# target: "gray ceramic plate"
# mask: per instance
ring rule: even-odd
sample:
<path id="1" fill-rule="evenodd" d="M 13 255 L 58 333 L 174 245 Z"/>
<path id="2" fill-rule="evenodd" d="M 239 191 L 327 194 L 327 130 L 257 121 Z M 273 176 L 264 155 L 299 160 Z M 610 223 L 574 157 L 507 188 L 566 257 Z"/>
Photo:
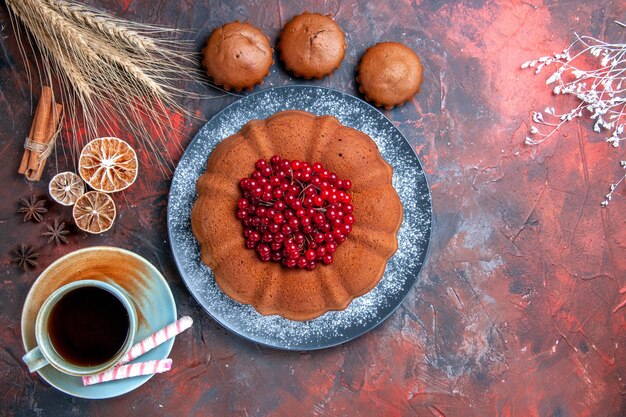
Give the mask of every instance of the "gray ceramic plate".
<path id="1" fill-rule="evenodd" d="M 361 100 L 336 90 L 307 86 L 287 86 L 268 89 L 246 96 L 215 115 L 199 132 L 190 144 L 178 165 L 171 185 L 168 208 L 168 222 L 170 241 L 176 263 L 183 279 L 192 294 L 213 318 L 228 329 L 245 338 L 270 347 L 292 350 L 313 350 L 337 345 L 360 336 L 380 324 L 399 306 L 417 279 L 426 256 L 431 230 L 431 197 L 424 173 L 415 152 L 399 130 L 378 110 Z M 236 132 L 247 122 L 254 119 L 264 119 L 277 112 L 291 109 L 300 109 L 319 115 L 333 115 L 342 123 L 368 134 L 377 144 L 383 156 L 394 168 L 393 183 L 403 203 L 404 216 L 399 235 L 399 250 L 388 263 L 384 276 L 372 291 L 356 299 L 343 311 L 329 312 L 316 319 L 304 322 L 293 321 L 277 316 L 261 316 L 253 307 L 235 302 L 223 293 L 216 284 L 211 270 L 200 261 L 199 247 L 192 234 L 190 222 L 191 209 L 196 197 L 196 180 L 204 172 L 207 158 L 217 143 Z"/>
<path id="2" fill-rule="evenodd" d="M 138 326 L 135 342 L 139 341 L 176 320 L 177 316 L 176 307 L 172 293 L 166 281 L 157 269 L 145 259 L 127 250 L 111 247 L 91 247 L 72 252 L 60 258 L 43 271 L 31 288 L 25 302 L 22 314 L 21 326 L 24 349 L 28 351 L 36 346 L 34 326 L 39 309 L 48 296 L 58 288 L 70 282 L 85 279 L 95 279 L 114 283 L 126 290 L 135 305 L 138 315 Z M 70 395 L 83 398 L 98 399 L 114 397 L 131 391 L 148 381 L 153 376 L 142 376 L 87 386 L 83 386 L 81 378 L 67 375 L 48 365 L 38 371 L 40 376 L 54 387 Z M 154 360 L 167 358 L 175 340 L 171 339 L 160 346 L 140 357 L 136 361 Z"/>

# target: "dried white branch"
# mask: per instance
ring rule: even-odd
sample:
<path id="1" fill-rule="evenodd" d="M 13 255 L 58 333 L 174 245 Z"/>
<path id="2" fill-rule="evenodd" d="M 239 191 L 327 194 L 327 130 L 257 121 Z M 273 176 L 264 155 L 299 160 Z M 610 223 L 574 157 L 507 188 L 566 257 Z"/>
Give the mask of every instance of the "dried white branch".
<path id="1" fill-rule="evenodd" d="M 608 43 L 590 36 L 580 36 L 576 33 L 576 39 L 562 52 L 528 61 L 521 65 L 522 70 L 532 68 L 536 74 L 549 66 L 556 66 L 555 71 L 546 79 L 546 85 L 553 85 L 552 90 L 554 95 L 568 95 L 576 97 L 580 102 L 576 107 L 559 115 L 553 107 L 548 107 L 542 112 L 533 112 L 531 118 L 534 123 L 529 129 L 530 137 L 526 137 L 526 145 L 538 145 L 553 136 L 563 124 L 577 118 L 587 116 L 593 123 L 594 132 L 610 131 L 610 135 L 604 139 L 616 149 L 625 140 L 624 129 L 626 122 L 626 44 Z M 614 189 L 624 181 L 625 176 L 614 184 L 602 205 L 606 206 L 611 199 Z M 595 65 L 588 70 L 590 61 L 594 61 Z M 622 28 L 626 25 L 616 21 Z M 549 128 L 541 130 L 541 125 Z"/>

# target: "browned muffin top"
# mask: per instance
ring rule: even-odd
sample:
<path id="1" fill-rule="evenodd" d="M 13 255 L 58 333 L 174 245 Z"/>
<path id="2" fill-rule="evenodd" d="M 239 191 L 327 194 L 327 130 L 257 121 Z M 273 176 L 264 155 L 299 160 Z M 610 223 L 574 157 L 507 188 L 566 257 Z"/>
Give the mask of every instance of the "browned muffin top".
<path id="1" fill-rule="evenodd" d="M 410 100 L 420 89 L 423 77 L 423 69 L 419 57 L 408 47 L 400 43 L 392 42 L 385 42 L 374 45 L 366 50 L 357 69 L 357 81 L 360 85 L 359 90 L 365 97 L 369 101 L 380 107 L 384 107 L 388 109 L 401 105 Z"/>
<path id="2" fill-rule="evenodd" d="M 304 13 L 295 17 L 285 25 L 281 33 L 278 45 L 281 60 L 285 63 L 286 68 L 296 76 L 308 79 L 314 78 L 320 79 L 331 73 L 340 66 L 345 54 L 346 44 L 345 34 L 336 22 L 328 16 L 315 13 Z"/>
<path id="3" fill-rule="evenodd" d="M 269 70 L 273 62 L 272 57 L 273 50 L 269 44 L 269 39 L 258 29 L 250 24 L 236 21 L 224 25 L 214 30 L 208 39 L 203 52 L 203 63 L 207 70 L 207 75 L 212 78 L 214 83 L 228 90 L 232 89 L 239 91 L 246 89 L 251 89 L 256 85 L 262 83 L 263 78 L 269 74 Z"/>

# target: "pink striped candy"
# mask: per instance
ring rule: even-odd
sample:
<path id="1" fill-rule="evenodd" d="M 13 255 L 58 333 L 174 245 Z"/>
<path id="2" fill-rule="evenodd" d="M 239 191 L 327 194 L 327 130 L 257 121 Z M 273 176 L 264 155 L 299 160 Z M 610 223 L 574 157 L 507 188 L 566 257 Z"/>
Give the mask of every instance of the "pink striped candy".
<path id="1" fill-rule="evenodd" d="M 118 366 L 107 371 L 91 376 L 82 377 L 83 385 L 87 386 L 99 383 L 139 376 L 166 372 L 171 369 L 172 361 L 170 358 L 163 360 L 157 360 L 142 362 L 126 365 Z"/>
<path id="2" fill-rule="evenodd" d="M 178 320 L 139 342 L 132 347 L 129 351 L 120 361 L 118 365 L 122 365 L 131 361 L 151 350 L 168 340 L 183 332 L 185 330 L 191 327 L 193 320 L 188 316 L 184 316 Z"/>

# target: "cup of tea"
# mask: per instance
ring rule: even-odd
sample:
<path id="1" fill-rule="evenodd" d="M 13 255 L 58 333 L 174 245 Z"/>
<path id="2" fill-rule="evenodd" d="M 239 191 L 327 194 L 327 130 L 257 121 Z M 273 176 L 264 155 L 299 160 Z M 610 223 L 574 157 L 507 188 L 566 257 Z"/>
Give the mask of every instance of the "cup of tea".
<path id="1" fill-rule="evenodd" d="M 132 302 L 124 291 L 115 285 L 96 280 L 79 280 L 63 286 L 50 295 L 43 304 L 37 316 L 35 327 L 37 346 L 22 357 L 31 373 L 49 364 L 63 373 L 76 376 L 94 375 L 115 366 L 130 349 L 135 338 L 137 323 L 137 314 Z"/>

